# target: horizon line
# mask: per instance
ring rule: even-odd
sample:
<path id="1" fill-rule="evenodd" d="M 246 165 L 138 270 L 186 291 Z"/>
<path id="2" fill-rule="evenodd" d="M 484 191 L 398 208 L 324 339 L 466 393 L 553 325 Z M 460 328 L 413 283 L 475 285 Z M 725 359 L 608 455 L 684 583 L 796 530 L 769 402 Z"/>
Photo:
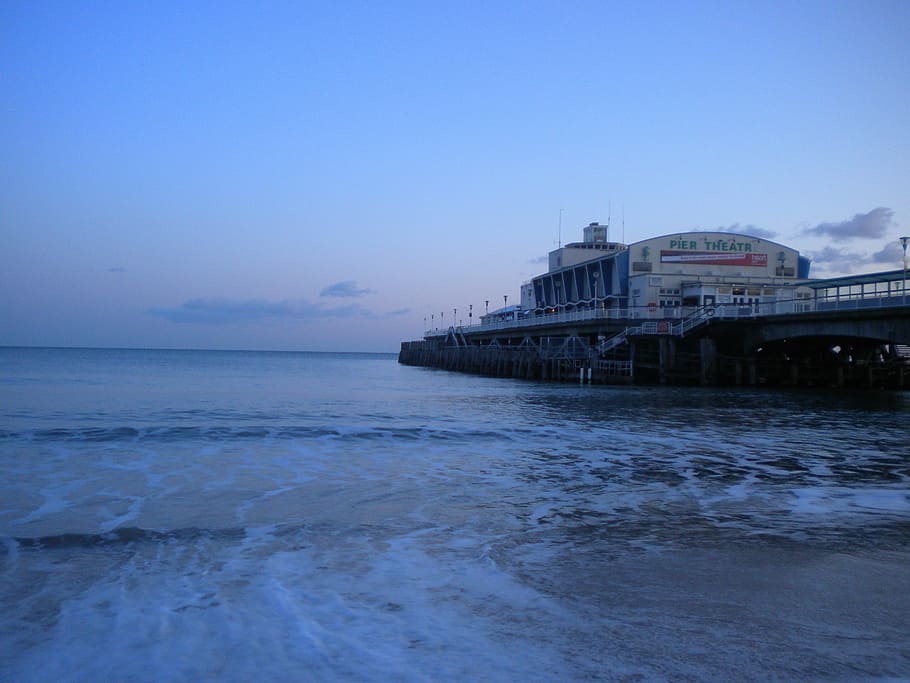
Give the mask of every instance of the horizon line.
<path id="1" fill-rule="evenodd" d="M 0 344 L 0 349 L 62 350 L 113 351 L 166 351 L 199 352 L 248 353 L 281 353 L 286 354 L 303 353 L 342 354 L 397 355 L 398 351 L 369 351 L 305 350 L 269 349 L 227 349 L 205 348 L 167 347 L 138 347 L 116 346 L 65 346 L 43 345 Z"/>

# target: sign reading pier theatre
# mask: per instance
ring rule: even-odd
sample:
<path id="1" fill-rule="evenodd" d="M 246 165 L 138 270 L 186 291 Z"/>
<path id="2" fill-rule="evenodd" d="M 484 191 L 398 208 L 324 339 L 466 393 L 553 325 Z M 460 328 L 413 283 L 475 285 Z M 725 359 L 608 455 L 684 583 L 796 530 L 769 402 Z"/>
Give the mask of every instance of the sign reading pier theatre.
<path id="1" fill-rule="evenodd" d="M 711 237 L 694 238 L 677 238 L 669 241 L 669 249 L 661 249 L 660 254 L 660 263 L 716 265 L 767 267 L 768 263 L 768 253 L 754 253 L 752 242 L 738 241 L 734 238 L 726 239 L 718 239 Z"/>
<path id="2" fill-rule="evenodd" d="M 792 300 L 811 291 L 798 289 L 809 275 L 809 261 L 793 248 L 761 238 L 726 232 L 691 232 L 666 234 L 626 245 L 607 241 L 605 226 L 594 223 L 585 228 L 585 240 L 561 246 L 549 254 L 549 270 L 522 286 L 520 316 L 536 316 L 559 312 L 594 308 L 616 310 L 617 317 L 679 317 L 682 313 L 671 309 L 684 308 L 689 311 L 702 306 L 730 305 L 750 306 Z M 505 322 L 507 313 L 499 312 L 487 321 Z"/>

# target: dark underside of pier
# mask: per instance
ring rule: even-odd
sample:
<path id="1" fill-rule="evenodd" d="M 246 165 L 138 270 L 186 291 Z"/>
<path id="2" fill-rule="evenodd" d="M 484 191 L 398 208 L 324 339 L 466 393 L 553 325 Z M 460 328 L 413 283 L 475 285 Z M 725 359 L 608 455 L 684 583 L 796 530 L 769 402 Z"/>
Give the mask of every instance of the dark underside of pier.
<path id="1" fill-rule="evenodd" d="M 687 333 L 660 333 L 667 327 L 631 328 L 618 321 L 597 328 L 580 326 L 534 330 L 520 329 L 458 331 L 454 329 L 422 340 L 402 343 L 398 361 L 403 364 L 500 377 L 608 384 L 653 383 L 718 386 L 767 386 L 910 389 L 910 327 L 905 315 L 885 319 L 835 320 L 828 318 L 790 320 L 708 321 Z"/>

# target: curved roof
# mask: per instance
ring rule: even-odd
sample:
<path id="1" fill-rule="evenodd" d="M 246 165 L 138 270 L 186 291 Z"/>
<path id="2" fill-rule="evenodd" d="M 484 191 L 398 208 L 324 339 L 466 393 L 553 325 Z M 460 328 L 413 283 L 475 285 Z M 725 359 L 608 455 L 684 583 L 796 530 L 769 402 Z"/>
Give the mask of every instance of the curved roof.
<path id="1" fill-rule="evenodd" d="M 711 236 L 715 236 L 719 239 L 739 238 L 743 238 L 773 245 L 799 253 L 799 249 L 762 237 L 758 237 L 742 233 L 737 233 L 721 231 L 713 231 L 707 230 L 699 231 L 685 231 L 668 233 L 644 239 L 630 244 L 629 247 L 643 243 L 661 239 L 686 236 L 696 236 L 700 237 Z"/>

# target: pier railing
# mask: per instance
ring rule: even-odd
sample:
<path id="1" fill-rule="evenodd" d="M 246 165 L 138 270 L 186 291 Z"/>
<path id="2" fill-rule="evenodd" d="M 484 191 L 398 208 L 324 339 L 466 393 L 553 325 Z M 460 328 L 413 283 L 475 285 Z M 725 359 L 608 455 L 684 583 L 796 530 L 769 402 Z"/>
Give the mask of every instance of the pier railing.
<path id="1" fill-rule="evenodd" d="M 665 335 L 682 336 L 712 319 L 716 313 L 714 306 L 706 306 L 697 309 L 685 318 L 677 322 L 670 320 L 647 321 L 635 326 L 628 326 L 624 330 L 605 340 L 597 345 L 597 350 L 601 355 L 618 347 L 626 342 L 630 336 L 659 335 Z"/>
<path id="2" fill-rule="evenodd" d="M 721 319 L 753 318 L 816 312 L 841 311 L 910 306 L 910 298 L 899 295 L 873 297 L 868 296 L 801 298 L 749 304 L 733 303 L 721 303 L 698 307 L 680 306 L 659 308 L 649 307 L 605 308 L 580 309 L 550 313 L 532 314 L 514 319 L 483 323 L 457 327 L 458 332 L 469 333 L 530 328 L 578 322 L 587 322 L 599 320 L 614 320 L 618 321 L 639 320 L 651 322 L 670 321 L 684 326 L 683 333 L 705 321 L 700 314 Z M 427 337 L 445 335 L 449 328 L 438 327 L 424 332 Z"/>

